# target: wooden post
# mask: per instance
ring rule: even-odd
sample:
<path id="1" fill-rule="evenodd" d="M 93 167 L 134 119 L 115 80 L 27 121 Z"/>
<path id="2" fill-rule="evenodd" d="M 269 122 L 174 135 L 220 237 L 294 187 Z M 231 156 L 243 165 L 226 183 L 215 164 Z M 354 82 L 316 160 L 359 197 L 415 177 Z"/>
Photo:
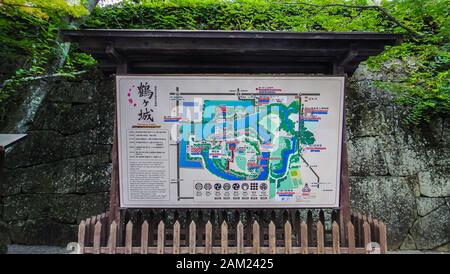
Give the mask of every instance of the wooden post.
<path id="1" fill-rule="evenodd" d="M 255 220 L 253 224 L 253 230 L 252 228 L 253 234 L 253 253 L 256 254 L 260 254 L 260 227 L 257 221 Z"/>
<path id="2" fill-rule="evenodd" d="M 387 237 L 386 228 L 385 224 L 381 221 L 379 223 L 379 235 L 380 253 L 383 254 L 387 254 Z"/>
<path id="3" fill-rule="evenodd" d="M 5 147 L 2 145 L 0 145 L 0 178 L 2 178 L 0 181 L 0 203 L 2 208 L 1 209 L 3 213 L 3 203 L 4 205 L 3 199 L 4 191 L 3 191 L 4 173 L 4 169 L 5 151 Z M 84 249 L 84 238 L 85 228 L 83 224 L 83 244 L 80 243 L 80 237 L 81 223 L 83 223 L 82 221 L 79 226 L 78 243 L 79 252 L 81 252 L 82 249 Z M 1 221 L 1 217 L 0 219 Z"/>
<path id="4" fill-rule="evenodd" d="M 131 254 L 132 252 L 132 236 L 133 224 L 130 219 L 126 226 L 125 244 L 125 254 Z"/>
<path id="5" fill-rule="evenodd" d="M 275 225 L 272 220 L 269 224 L 269 236 L 268 234 L 269 240 L 269 254 L 276 254 L 276 229 Z"/>
<path id="6" fill-rule="evenodd" d="M 339 216 L 340 218 L 341 238 L 344 243 L 347 238 L 345 234 L 345 225 L 351 220 L 350 213 L 351 215 L 350 206 L 350 194 L 349 187 L 348 164 L 348 150 L 346 138 L 346 117 L 345 104 L 345 100 L 344 98 L 343 114 L 342 140 L 341 145 L 341 174 L 340 179 L 341 177 L 340 190 L 340 212 Z M 345 87 L 344 89 L 344 97 L 345 99 Z"/>
<path id="7" fill-rule="evenodd" d="M 180 252 L 180 224 L 178 220 L 177 220 L 174 225 L 173 230 L 173 254 L 179 254 Z"/>
<path id="8" fill-rule="evenodd" d="M 243 223 L 240 221 L 239 221 L 236 228 L 236 253 L 239 254 L 243 254 L 244 244 L 244 238 L 243 227 Z"/>
<path id="9" fill-rule="evenodd" d="M 363 225 L 363 231 L 364 243 L 364 247 L 366 251 L 366 253 L 369 253 L 370 250 L 368 250 L 368 245 L 371 241 L 371 237 L 370 226 L 366 220 Z"/>
<path id="10" fill-rule="evenodd" d="M 4 167 L 5 153 L 5 149 L 4 147 L 0 145 L 0 178 L 4 178 Z M 0 202 L 3 202 L 3 197 L 2 197 L 4 192 L 3 191 L 3 183 L 0 183 Z"/>
<path id="11" fill-rule="evenodd" d="M 211 254 L 212 252 L 212 225 L 210 221 L 209 219 L 205 226 L 205 254 Z"/>
<path id="12" fill-rule="evenodd" d="M 119 199 L 119 167 L 118 160 L 119 162 L 118 155 L 118 140 L 117 117 L 117 111 L 115 108 L 114 123 L 113 141 L 112 152 L 112 168 L 111 179 L 110 196 L 109 203 L 110 203 L 109 207 L 110 219 L 109 217 L 110 222 L 115 221 L 118 223 L 120 222 Z M 117 89 L 116 92 L 120 92 Z"/>
<path id="13" fill-rule="evenodd" d="M 350 222 L 347 223 L 347 227 L 348 245 L 348 253 L 350 254 L 354 254 L 355 252 L 355 236 L 354 227 L 352 223 Z"/>
<path id="14" fill-rule="evenodd" d="M 228 226 L 225 220 L 224 220 L 221 226 L 221 253 L 224 254 L 228 254 Z"/>
<path id="15" fill-rule="evenodd" d="M 141 230 L 141 254 L 147 254 L 148 252 L 148 235 L 149 225 L 147 221 L 145 220 L 142 225 Z"/>
<path id="16" fill-rule="evenodd" d="M 194 221 L 192 221 L 189 227 L 189 253 L 191 254 L 195 254 L 196 252 L 196 225 Z"/>
<path id="17" fill-rule="evenodd" d="M 284 229 L 284 238 L 285 254 L 291 254 L 292 252 L 292 227 L 289 221 L 289 220 L 285 222 Z"/>
<path id="18" fill-rule="evenodd" d="M 317 238 L 317 254 L 324 254 L 324 231 L 322 223 L 319 221 L 318 221 L 316 226 L 317 230 L 316 232 Z"/>
<path id="19" fill-rule="evenodd" d="M 102 225 L 100 221 L 98 221 L 95 226 L 94 232 L 93 247 L 93 253 L 96 254 L 100 254 L 100 240 Z"/>
<path id="20" fill-rule="evenodd" d="M 333 247 L 332 245 L 333 254 L 339 254 L 340 252 L 340 236 L 339 225 L 335 222 L 337 221 L 333 221 L 332 226 L 332 237 Z"/>
<path id="21" fill-rule="evenodd" d="M 309 253 L 308 248 L 308 229 L 307 225 L 303 220 L 300 226 L 301 234 L 301 244 L 302 254 L 307 254 Z"/>
<path id="22" fill-rule="evenodd" d="M 112 158 L 112 167 L 111 180 L 110 195 L 109 206 L 110 222 L 115 221 L 120 225 L 120 205 L 119 174 L 119 166 L 118 151 L 119 147 L 118 140 L 118 121 L 117 106 L 114 112 L 114 124 L 113 135 Z M 125 62 L 116 65 L 116 75 L 120 75 L 127 74 L 128 66 L 129 65 Z M 118 91 L 116 87 L 116 96 Z M 117 98 L 117 96 L 114 97 Z"/>
<path id="23" fill-rule="evenodd" d="M 117 235 L 117 225 L 116 221 L 113 220 L 110 226 L 110 233 L 108 241 L 108 246 L 109 254 L 114 254 L 116 253 Z"/>
<path id="24" fill-rule="evenodd" d="M 341 187 L 340 193 L 341 191 L 340 198 L 340 215 L 339 213 L 340 221 L 340 226 L 341 230 L 340 231 L 342 240 L 345 241 L 347 238 L 345 234 L 345 224 L 351 221 L 349 199 L 350 199 L 349 190 L 348 166 L 347 146 L 346 141 L 343 141 L 342 145 L 343 149 L 342 148 L 341 173 L 341 184 L 340 189 Z M 345 138 L 345 130 L 342 137 Z"/>
<path id="25" fill-rule="evenodd" d="M 164 254 L 165 244 L 165 226 L 163 221 L 161 220 L 158 226 L 157 241 L 157 254 Z"/>
<path id="26" fill-rule="evenodd" d="M 85 233 L 86 227 L 85 222 L 86 221 L 82 220 L 79 226 L 78 233 L 78 238 L 79 250 L 80 254 L 82 254 L 84 253 L 85 239 Z"/>

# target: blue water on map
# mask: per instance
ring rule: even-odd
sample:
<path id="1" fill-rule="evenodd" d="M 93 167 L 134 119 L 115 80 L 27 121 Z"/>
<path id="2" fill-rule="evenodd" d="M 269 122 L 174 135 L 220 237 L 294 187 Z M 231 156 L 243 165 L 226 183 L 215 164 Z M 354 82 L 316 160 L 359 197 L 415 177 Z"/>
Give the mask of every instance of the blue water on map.
<path id="1" fill-rule="evenodd" d="M 283 151 L 282 160 L 282 166 L 281 168 L 277 170 L 274 170 L 272 171 L 278 175 L 284 174 L 285 173 L 287 168 L 289 155 L 295 153 L 296 145 L 297 141 L 297 137 L 293 137 L 291 138 L 292 146 L 290 150 L 285 150 Z"/>
<path id="2" fill-rule="evenodd" d="M 205 110 L 203 114 L 203 118 L 209 120 L 215 115 L 216 107 L 225 106 L 229 107 L 236 106 L 245 107 L 248 114 L 245 117 L 234 120 L 234 129 L 239 130 L 252 128 L 256 130 L 263 143 L 270 143 L 271 139 L 271 135 L 262 127 L 258 126 L 259 116 L 263 116 L 267 113 L 267 109 L 261 109 L 261 115 L 257 113 L 251 101 L 230 101 L 218 100 L 208 102 L 209 106 Z M 195 139 L 199 140 L 206 139 L 215 132 L 216 127 L 223 128 L 227 126 L 226 121 L 222 123 L 197 123 L 193 125 L 188 123 L 182 123 L 182 139 L 180 142 L 179 166 L 190 168 L 203 168 L 203 164 L 201 160 L 188 160 L 187 157 L 186 145 L 188 144 L 188 139 L 191 134 L 195 134 Z M 217 176 L 229 180 L 241 180 L 244 179 L 219 169 L 214 165 L 212 160 L 209 156 L 209 150 L 203 150 L 202 156 L 208 170 Z M 294 153 L 297 146 L 297 136 L 291 137 L 292 145 L 291 149 L 283 151 L 282 160 L 282 167 L 273 171 L 277 174 L 281 174 L 285 173 L 288 167 L 288 163 L 289 155 Z M 270 152 L 262 152 L 260 162 L 261 172 L 256 180 L 263 180 L 267 179 L 268 173 Z M 282 123 L 287 123 L 290 114 L 299 111 L 294 108 L 289 108 L 283 105 L 277 105 L 278 115 L 280 116 Z M 217 137 L 222 139 L 222 136 Z"/>
<path id="3" fill-rule="evenodd" d="M 266 180 L 268 175 L 269 161 L 270 153 L 268 152 L 262 152 L 260 164 L 262 166 L 263 170 L 260 174 L 256 180 Z"/>
<path id="4" fill-rule="evenodd" d="M 213 174 L 219 177 L 223 178 L 227 180 L 241 180 L 244 179 L 225 172 L 222 170 L 217 168 L 214 164 L 211 158 L 209 158 L 209 151 L 207 150 L 202 151 L 202 153 L 204 159 L 208 170 Z"/>
<path id="5" fill-rule="evenodd" d="M 181 140 L 180 143 L 179 165 L 180 167 L 193 168 L 203 168 L 202 162 L 199 159 L 198 161 L 194 160 L 188 160 L 187 157 L 187 153 L 186 149 L 187 143 L 185 140 Z"/>
<path id="6" fill-rule="evenodd" d="M 228 173 L 223 170 L 217 168 L 209 157 L 209 151 L 204 151 L 203 150 L 202 155 L 204 159 L 208 170 L 217 176 L 227 180 L 244 180 L 246 179 L 229 173 Z M 257 180 L 263 180 L 267 179 L 268 171 L 268 158 L 270 157 L 270 153 L 268 152 L 262 152 L 261 158 L 262 157 L 263 158 L 260 162 L 260 166 L 261 164 L 263 169 L 262 171 L 256 179 Z"/>

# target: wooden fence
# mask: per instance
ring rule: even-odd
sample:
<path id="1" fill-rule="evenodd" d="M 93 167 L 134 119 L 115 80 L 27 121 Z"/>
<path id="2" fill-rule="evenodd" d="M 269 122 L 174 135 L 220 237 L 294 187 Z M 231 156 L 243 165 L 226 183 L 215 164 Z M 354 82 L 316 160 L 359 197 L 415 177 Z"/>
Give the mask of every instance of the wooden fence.
<path id="1" fill-rule="evenodd" d="M 133 224 L 131 220 L 127 222 L 125 229 L 119 230 L 117 222 L 108 220 L 108 212 L 81 221 L 78 234 L 79 253 L 104 254 L 146 254 L 150 253 L 163 254 L 279 254 L 337 254 L 341 253 L 358 254 L 372 253 L 371 249 L 366 247 L 372 242 L 379 243 L 379 253 L 387 253 L 386 232 L 386 227 L 384 223 L 375 219 L 359 214 L 352 214 L 351 221 L 346 224 L 343 232 L 335 220 L 331 224 L 331 229 L 325 229 L 324 220 L 319 220 L 314 223 L 310 220 L 294 225 L 288 220 L 284 224 L 277 228 L 273 221 L 266 225 L 261 225 L 256 221 L 244 227 L 241 221 L 232 226 L 225 221 L 214 227 L 210 221 L 199 228 L 194 220 L 182 227 L 178 220 L 168 228 L 163 221 L 155 222 L 145 220 L 140 224 Z M 340 235 L 345 235 L 343 239 Z"/>

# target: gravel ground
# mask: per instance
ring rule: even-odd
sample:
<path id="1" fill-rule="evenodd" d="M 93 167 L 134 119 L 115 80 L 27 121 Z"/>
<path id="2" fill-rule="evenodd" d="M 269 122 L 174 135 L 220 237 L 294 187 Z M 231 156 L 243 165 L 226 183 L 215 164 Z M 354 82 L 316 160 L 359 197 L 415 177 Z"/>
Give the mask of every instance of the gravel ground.
<path id="1" fill-rule="evenodd" d="M 67 254 L 71 253 L 67 249 L 63 247 L 53 246 L 46 246 L 42 245 L 38 246 L 22 245 L 8 245 L 8 254 Z M 446 252 L 425 251 L 413 250 L 404 250 L 400 251 L 393 251 L 387 252 L 390 254 L 450 254 Z"/>
<path id="2" fill-rule="evenodd" d="M 49 246 L 41 245 L 37 246 L 23 245 L 9 245 L 7 254 L 69 254 L 69 250 L 68 252 L 65 247 L 53 246 Z"/>
<path id="3" fill-rule="evenodd" d="M 389 254 L 450 254 L 449 252 L 430 251 L 410 250 L 403 250 L 401 251 L 388 251 Z"/>

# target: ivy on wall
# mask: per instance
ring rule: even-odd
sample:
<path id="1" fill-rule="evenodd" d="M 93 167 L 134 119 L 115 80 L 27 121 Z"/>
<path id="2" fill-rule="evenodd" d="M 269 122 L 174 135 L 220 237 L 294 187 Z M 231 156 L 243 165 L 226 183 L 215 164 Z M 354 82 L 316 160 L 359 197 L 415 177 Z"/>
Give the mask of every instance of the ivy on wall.
<path id="1" fill-rule="evenodd" d="M 376 5 L 370 0 L 306 0 L 302 1 L 244 0 L 173 0 L 169 1 L 151 0 L 125 1 L 118 4 L 104 7 L 97 7 L 85 21 L 81 28 L 145 29 L 255 30 L 308 32 L 313 31 L 368 31 L 401 33 L 405 35 L 403 43 L 397 46 L 389 47 L 383 54 L 369 59 L 367 63 L 372 70 L 381 70 L 392 67 L 392 62 L 401 68 L 403 74 L 376 83 L 383 88 L 395 92 L 399 104 L 405 106 L 408 110 L 405 120 L 409 123 L 418 125 L 439 117 L 447 117 L 450 113 L 450 23 L 449 16 L 450 0 L 402 0 L 382 1 L 380 5 Z M 60 24 L 60 16 L 50 17 L 42 25 L 45 29 L 39 37 L 44 40 L 31 41 L 27 34 L 35 34 L 28 29 L 39 16 L 34 15 L 30 18 L 22 14 L 12 16 L 25 31 L 12 33 L 13 41 L 6 41 L 2 47 L 31 49 L 28 44 L 32 44 L 37 48 L 42 47 L 49 52 L 49 57 L 59 53 L 53 41 L 57 41 L 57 30 L 71 26 Z M 65 72 L 75 71 L 93 64 L 92 59 L 72 47 L 62 67 Z M 10 23 L 12 11 L 0 6 L 0 31 Z M 38 55 L 47 51 L 37 50 L 36 62 L 46 65 L 48 57 Z M 21 45 L 12 45 L 19 40 Z M 66 12 L 66 16 L 77 16 Z M 34 68 L 39 72 L 40 65 Z M 8 30 L 14 32 L 14 27 Z"/>
<path id="2" fill-rule="evenodd" d="M 75 71 L 92 68 L 95 62 L 89 55 L 78 51 L 75 46 L 70 48 L 70 44 L 64 43 L 59 39 L 59 30 L 67 28 L 73 28 L 76 21 L 88 15 L 89 11 L 85 8 L 84 3 L 72 4 L 64 0 L 3 0 L 0 4 L 0 64 L 14 63 L 18 66 L 17 70 L 2 76 L 2 81 L 0 85 L 0 110 L 3 110 L 3 102 L 14 92 L 20 90 L 20 85 L 27 81 L 52 76 L 62 76 L 73 77 Z"/>

